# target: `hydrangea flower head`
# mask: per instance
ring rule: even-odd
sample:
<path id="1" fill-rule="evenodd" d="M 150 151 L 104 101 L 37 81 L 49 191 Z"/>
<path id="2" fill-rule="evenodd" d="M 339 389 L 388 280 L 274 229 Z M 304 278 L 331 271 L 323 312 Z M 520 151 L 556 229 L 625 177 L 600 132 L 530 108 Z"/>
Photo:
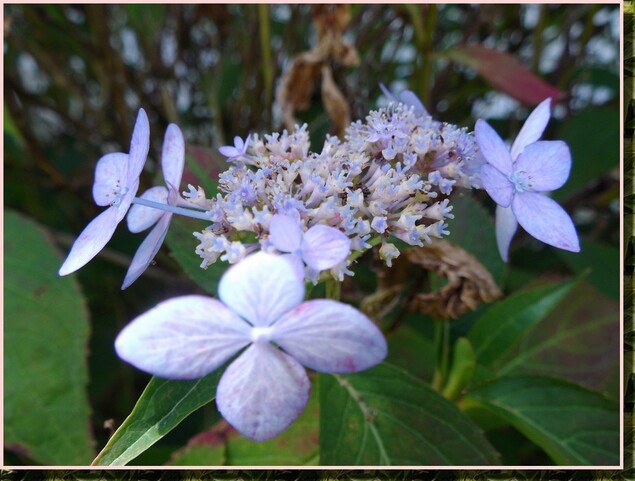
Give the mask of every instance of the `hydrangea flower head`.
<path id="1" fill-rule="evenodd" d="M 160 248 L 166 235 L 173 213 L 137 204 L 131 207 L 127 217 L 127 223 L 130 231 L 135 233 L 140 232 L 155 224 L 155 226 L 139 247 L 132 261 L 123 283 L 122 290 L 130 285 L 145 271 Z M 160 203 L 176 206 L 180 199 L 178 188 L 180 184 L 184 167 L 185 146 L 183 136 L 179 128 L 174 124 L 170 124 L 167 129 L 164 140 L 162 154 L 162 169 L 165 181 L 168 187 L 158 186 L 151 188 L 142 194 L 141 198 Z"/>
<path id="2" fill-rule="evenodd" d="M 510 242 L 519 224 L 533 237 L 555 247 L 579 253 L 580 248 L 577 234 L 571 218 L 559 205 L 545 194 L 562 186 L 568 178 L 571 166 L 571 155 L 568 147 L 563 141 L 538 141 L 550 117 L 549 109 L 550 98 L 540 104 L 528 118 L 509 151 L 503 141 L 493 129 L 484 120 L 478 119 L 475 128 L 476 140 L 487 163 L 481 167 L 481 178 L 484 188 L 497 204 L 496 236 L 501 257 L 507 262 Z"/>
<path id="3" fill-rule="evenodd" d="M 59 275 L 67 275 L 81 268 L 99 253 L 111 238 L 114 233 L 119 222 L 124 218 L 130 207 L 138 189 L 140 175 L 149 151 L 149 124 L 147 116 L 144 110 L 140 109 L 134 126 L 129 153 L 109 153 L 102 157 L 97 163 L 93 188 L 93 197 L 98 206 L 110 206 L 86 226 L 73 245 L 69 254 L 59 271 Z"/>
<path id="4" fill-rule="evenodd" d="M 386 341 L 380 331 L 371 321 L 355 308 L 333 300 L 313 300 L 302 302 L 305 293 L 303 281 L 299 280 L 290 263 L 276 255 L 259 252 L 230 267 L 219 283 L 219 300 L 197 295 L 174 298 L 163 302 L 131 322 L 118 336 L 115 345 L 119 357 L 139 368 L 156 376 L 174 379 L 194 379 L 208 374 L 242 351 L 223 373 L 217 388 L 216 403 L 222 416 L 242 434 L 256 441 L 264 441 L 277 435 L 289 426 L 305 408 L 310 392 L 310 382 L 303 366 L 322 372 L 335 373 L 349 373 L 367 369 L 382 361 L 387 353 Z"/>

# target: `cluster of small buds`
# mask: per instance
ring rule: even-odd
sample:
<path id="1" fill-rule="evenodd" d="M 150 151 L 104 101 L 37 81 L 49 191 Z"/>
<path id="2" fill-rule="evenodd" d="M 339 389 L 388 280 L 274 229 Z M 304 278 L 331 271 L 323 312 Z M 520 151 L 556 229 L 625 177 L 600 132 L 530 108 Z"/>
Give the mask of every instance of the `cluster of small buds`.
<path id="1" fill-rule="evenodd" d="M 429 116 L 401 103 L 392 103 L 387 107 L 371 112 L 364 122 L 358 120 L 347 129 L 344 141 L 328 136 L 320 153 L 309 152 L 310 142 L 306 124 L 291 132 L 262 136 L 252 135 L 245 140 L 236 137 L 234 145 L 220 148 L 232 165 L 219 177 L 219 194 L 215 199 L 203 200 L 200 191 L 192 187 L 183 196 L 194 204 L 205 206 L 212 222 L 205 230 L 194 234 L 200 242 L 196 250 L 204 268 L 220 259 L 234 264 L 255 249 L 271 252 L 276 250 L 269 241 L 269 225 L 274 214 L 282 214 L 296 219 L 304 232 L 316 224 L 337 228 L 350 239 L 351 249 L 361 252 L 381 242 L 380 255 L 388 265 L 400 252 L 390 241 L 391 237 L 411 245 L 422 246 L 449 234 L 446 220 L 453 218 L 448 197 L 455 187 L 480 187 L 479 171 L 484 162 L 473 136 L 464 129 L 434 120 Z M 339 280 L 351 274 L 349 261 L 345 260 L 329 270 Z"/>

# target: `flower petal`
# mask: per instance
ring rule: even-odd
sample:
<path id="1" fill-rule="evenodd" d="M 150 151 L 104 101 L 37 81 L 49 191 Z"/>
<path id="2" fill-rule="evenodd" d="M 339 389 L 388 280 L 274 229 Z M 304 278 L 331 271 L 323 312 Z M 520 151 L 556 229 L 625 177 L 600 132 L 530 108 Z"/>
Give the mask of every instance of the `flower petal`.
<path id="1" fill-rule="evenodd" d="M 344 373 L 360 371 L 380 363 L 387 355 L 387 345 L 384 337 L 376 325 L 358 310 L 348 305 L 331 300 L 322 300 L 306 301 L 289 312 L 272 326 L 271 339 L 302 364 L 317 371 L 335 373 Z"/>
<path id="2" fill-rule="evenodd" d="M 561 141 L 539 141 L 528 145 L 515 162 L 514 171 L 524 171 L 530 179 L 531 189 L 538 192 L 552 191 L 561 187 L 568 179 L 571 167 L 571 155 L 567 144 Z"/>
<path id="3" fill-rule="evenodd" d="M 278 214 L 272 216 L 269 228 L 270 234 L 269 239 L 276 249 L 282 252 L 287 252 L 294 253 L 300 249 L 302 240 L 302 232 L 299 221 L 289 216 Z"/>
<path id="4" fill-rule="evenodd" d="M 232 146 L 222 146 L 217 150 L 223 155 L 229 158 L 237 157 L 242 153 L 234 147 Z"/>
<path id="5" fill-rule="evenodd" d="M 59 271 L 59 275 L 63 276 L 71 273 L 82 267 L 98 254 L 112 237 L 117 226 L 117 209 L 113 206 L 103 212 L 90 222 L 75 241 L 68 256 Z"/>
<path id="6" fill-rule="evenodd" d="M 522 192 L 515 195 L 512 205 L 513 212 L 519 224 L 531 235 L 539 240 L 555 247 L 574 252 L 580 252 L 579 240 L 572 220 L 559 204 L 544 194 L 529 192 Z"/>
<path id="7" fill-rule="evenodd" d="M 157 253 L 162 244 L 167 232 L 173 214 L 166 212 L 162 212 L 162 216 L 154 228 L 146 237 L 139 247 L 132 260 L 121 288 L 123 290 L 130 286 L 148 267 Z"/>
<path id="8" fill-rule="evenodd" d="M 318 271 L 331 268 L 346 259 L 350 253 L 351 247 L 351 241 L 346 235 L 337 229 L 329 226 L 321 225 L 315 225 L 308 230 L 304 235 L 302 241 L 302 258 L 309 267 Z"/>
<path id="9" fill-rule="evenodd" d="M 128 164 L 129 154 L 119 153 L 110 153 L 105 155 L 98 160 L 95 171 L 95 180 L 92 191 L 94 200 L 97 205 L 102 206 L 110 205 L 115 201 L 117 196 L 121 191 L 122 187 L 127 187 L 123 184 L 128 181 L 126 175 Z"/>
<path id="10" fill-rule="evenodd" d="M 414 107 L 414 113 L 419 116 L 429 116 L 429 114 L 421 101 L 415 93 L 409 90 L 403 90 L 398 96 L 399 100 L 404 104 Z"/>
<path id="11" fill-rule="evenodd" d="M 499 204 L 496 208 L 496 220 L 495 227 L 498 249 L 502 259 L 506 262 L 508 262 L 509 256 L 509 248 L 512 239 L 517 229 L 518 223 L 511 208 L 512 207 L 501 207 Z"/>
<path id="12" fill-rule="evenodd" d="M 547 98 L 540 103 L 532 112 L 528 117 L 511 147 L 511 158 L 515 161 L 522 152 L 526 146 L 538 140 L 542 135 L 550 118 L 550 108 L 551 98 Z"/>
<path id="13" fill-rule="evenodd" d="M 131 184 L 134 180 L 138 179 L 143 169 L 148 153 L 149 149 L 150 133 L 148 117 L 143 108 L 141 108 L 138 113 L 132 135 L 129 156 L 129 161 L 127 173 L 127 182 Z"/>
<path id="14" fill-rule="evenodd" d="M 185 145 L 183 135 L 178 126 L 174 124 L 169 124 L 165 134 L 162 150 L 162 167 L 164 178 L 167 184 L 172 186 L 178 190 L 181 181 L 184 168 Z"/>
<path id="15" fill-rule="evenodd" d="M 477 143 L 482 154 L 486 161 L 497 169 L 502 173 L 506 175 L 510 174 L 512 170 L 512 159 L 508 150 L 504 142 L 492 127 L 484 120 L 478 119 L 475 125 L 475 134 Z"/>
<path id="16" fill-rule="evenodd" d="M 194 379 L 204 376 L 219 367 L 240 350 L 251 342 L 250 327 L 233 312 L 217 300 L 202 296 L 191 295 L 171 299 L 160 303 L 155 307 L 135 319 L 123 329 L 116 339 L 115 348 L 119 357 L 142 370 L 157 376 L 172 379 Z"/>
<path id="17" fill-rule="evenodd" d="M 305 370 L 298 362 L 267 342 L 257 342 L 252 345 L 227 368 L 220 381 L 217 390 L 216 401 L 219 411 L 230 424 L 244 435 L 256 441 L 263 441 L 274 437 L 286 429 L 299 415 L 304 410 L 310 395 L 310 383 Z"/>
<path id="18" fill-rule="evenodd" d="M 303 282 L 305 278 L 305 264 L 299 256 L 295 254 L 283 254 L 279 256 L 289 262 L 292 266 L 298 278 Z"/>
<path id="19" fill-rule="evenodd" d="M 504 207 L 508 207 L 511 204 L 514 193 L 514 187 L 507 177 L 494 167 L 488 164 L 486 164 L 481 167 L 481 179 L 484 188 L 496 203 Z"/>
<path id="20" fill-rule="evenodd" d="M 142 232 L 157 222 L 166 212 L 162 210 L 137 204 L 133 204 L 127 215 L 127 224 L 130 231 L 134 233 Z M 162 186 L 156 186 L 149 189 L 141 195 L 141 198 L 163 204 L 167 204 L 168 190 Z"/>
<path id="21" fill-rule="evenodd" d="M 299 280 L 291 264 L 280 256 L 261 252 L 249 256 L 235 265 L 229 268 L 220 280 L 218 291 L 220 299 L 228 306 L 254 326 L 268 326 L 277 320 L 285 313 L 302 302 L 305 291 L 303 282 Z"/>

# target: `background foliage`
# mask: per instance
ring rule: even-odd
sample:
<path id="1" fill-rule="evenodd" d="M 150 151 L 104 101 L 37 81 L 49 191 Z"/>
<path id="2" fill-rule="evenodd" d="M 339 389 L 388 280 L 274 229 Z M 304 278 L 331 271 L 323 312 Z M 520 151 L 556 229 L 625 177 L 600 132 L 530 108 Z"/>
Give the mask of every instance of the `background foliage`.
<path id="1" fill-rule="evenodd" d="M 150 378 L 120 362 L 113 353 L 113 339 L 125 323 L 166 297 L 215 290 L 209 279 L 219 273 L 198 270 L 188 225 L 173 225 L 165 248 L 141 280 L 122 293 L 118 288 L 140 239 L 120 229 L 103 253 L 70 279 L 53 276 L 77 233 L 99 212 L 90 195 L 96 158 L 112 150 L 126 151 L 136 110 L 142 105 L 150 115 L 152 132 L 150 156 L 140 191 L 154 183 L 164 127 L 174 121 L 183 129 L 189 146 L 185 182 L 204 184 L 209 194 L 224 162 L 215 149 L 236 135 L 284 129 L 285 105 L 274 101 L 295 56 L 319 46 L 324 22 L 351 44 L 357 59 L 331 54 L 323 58 L 354 120 L 381 103 L 379 82 L 394 89 L 413 88 L 436 118 L 472 128 L 476 117 L 486 117 L 504 138 L 515 135 L 534 100 L 527 94 L 560 92 L 558 104 L 545 136 L 568 141 L 575 163 L 569 183 L 554 195 L 573 216 L 581 235 L 583 255 L 568 255 L 519 235 L 514 241 L 510 267 L 499 262 L 493 241 L 492 206 L 483 195 L 454 200 L 457 219 L 450 239 L 481 260 L 508 297 L 495 305 L 522 330 L 502 342 L 487 338 L 494 333 L 511 336 L 483 306 L 444 326 L 449 344 L 444 353 L 433 353 L 434 321 L 426 316 L 395 308 L 385 316 L 392 363 L 431 385 L 461 345 L 472 345 L 480 366 L 472 378 L 476 384 L 499 379 L 462 397 L 462 386 L 443 391 L 476 421 L 508 466 L 576 462 L 579 450 L 556 454 L 529 430 L 492 419 L 484 410 L 506 374 L 534 387 L 531 376 L 550 376 L 552 393 L 583 389 L 589 396 L 616 405 L 620 381 L 616 366 L 619 289 L 619 42 L 619 9 L 614 5 L 354 5 L 345 12 L 316 10 L 304 5 L 5 5 L 5 101 L 4 108 L 5 182 L 5 254 L 5 295 L 11 296 L 5 312 L 5 378 L 5 465 L 88 464 L 130 412 Z M 227 430 L 210 404 L 196 411 L 131 463 L 139 465 L 186 464 L 317 464 L 314 444 L 273 462 Z M 293 104 L 295 116 L 308 124 L 316 148 L 326 133 L 339 131 L 327 95 L 316 86 L 321 76 L 309 74 L 288 87 L 287 99 L 311 90 L 305 105 Z M 625 309 L 632 320 L 633 218 L 633 160 L 625 161 Z M 353 282 L 343 285 L 344 299 L 356 304 L 370 294 L 386 295 L 372 254 L 361 259 Z M 632 159 L 633 111 L 632 36 L 626 36 L 626 153 Z M 282 444 L 296 443 L 298 433 L 319 431 L 309 406 L 307 416 Z M 632 408 L 632 359 L 626 356 L 626 409 Z M 267 479 L 285 473 L 241 471 L 232 475 Z M 358 479 L 387 479 L 388 473 L 360 471 Z M 510 56 L 489 57 L 474 46 L 506 51 Z M 334 471 L 322 476 L 357 479 L 357 474 Z M 626 346 L 632 349 L 633 323 L 625 328 Z M 537 299 L 548 299 L 542 312 L 530 312 Z M 627 440 L 632 441 L 632 417 L 627 416 Z M 60 409 L 71 416 L 72 423 L 57 419 Z M 49 379 L 50 383 L 27 384 L 23 379 Z M 425 281 L 428 288 L 442 281 L 432 276 Z M 626 15 L 626 32 L 632 32 L 632 16 Z M 382 297 L 397 307 L 403 299 Z M 532 80 L 519 92 L 519 80 Z M 509 421 L 511 409 L 500 414 Z M 498 351 L 484 348 L 491 341 Z M 61 395 L 73 391 L 72 400 Z"/>

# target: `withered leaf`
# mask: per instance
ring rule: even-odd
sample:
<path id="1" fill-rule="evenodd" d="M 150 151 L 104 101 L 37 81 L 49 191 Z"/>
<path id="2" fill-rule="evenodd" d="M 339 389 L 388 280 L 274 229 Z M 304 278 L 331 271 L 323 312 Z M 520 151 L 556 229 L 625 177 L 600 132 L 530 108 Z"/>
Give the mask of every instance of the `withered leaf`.
<path id="1" fill-rule="evenodd" d="M 318 32 L 318 44 L 310 50 L 294 56 L 282 77 L 276 93 L 276 100 L 281 110 L 286 129 L 293 130 L 297 122 L 294 112 L 308 109 L 318 81 L 322 77 L 321 93 L 325 108 L 339 136 L 343 135 L 344 125 L 350 123 L 350 110 L 342 93 L 334 81 L 330 67 L 331 63 L 346 66 L 359 65 L 359 56 L 355 47 L 343 39 L 343 32 L 350 20 L 350 5 L 315 5 L 312 11 L 313 22 Z"/>
<path id="2" fill-rule="evenodd" d="M 418 293 L 413 296 L 409 308 L 413 311 L 443 319 L 455 319 L 469 311 L 475 309 L 479 304 L 492 302 L 503 295 L 491 275 L 477 259 L 459 247 L 449 242 L 441 240 L 430 245 L 405 251 L 405 258 L 411 263 L 433 271 L 442 276 L 447 278 L 447 284 L 438 291 L 427 293 Z"/>
<path id="3" fill-rule="evenodd" d="M 336 134 L 340 138 L 344 136 L 345 129 L 350 123 L 350 109 L 343 94 L 337 86 L 332 75 L 331 69 L 325 65 L 322 69 L 322 83 L 321 87 L 322 99 L 326 110 L 335 128 Z"/>

